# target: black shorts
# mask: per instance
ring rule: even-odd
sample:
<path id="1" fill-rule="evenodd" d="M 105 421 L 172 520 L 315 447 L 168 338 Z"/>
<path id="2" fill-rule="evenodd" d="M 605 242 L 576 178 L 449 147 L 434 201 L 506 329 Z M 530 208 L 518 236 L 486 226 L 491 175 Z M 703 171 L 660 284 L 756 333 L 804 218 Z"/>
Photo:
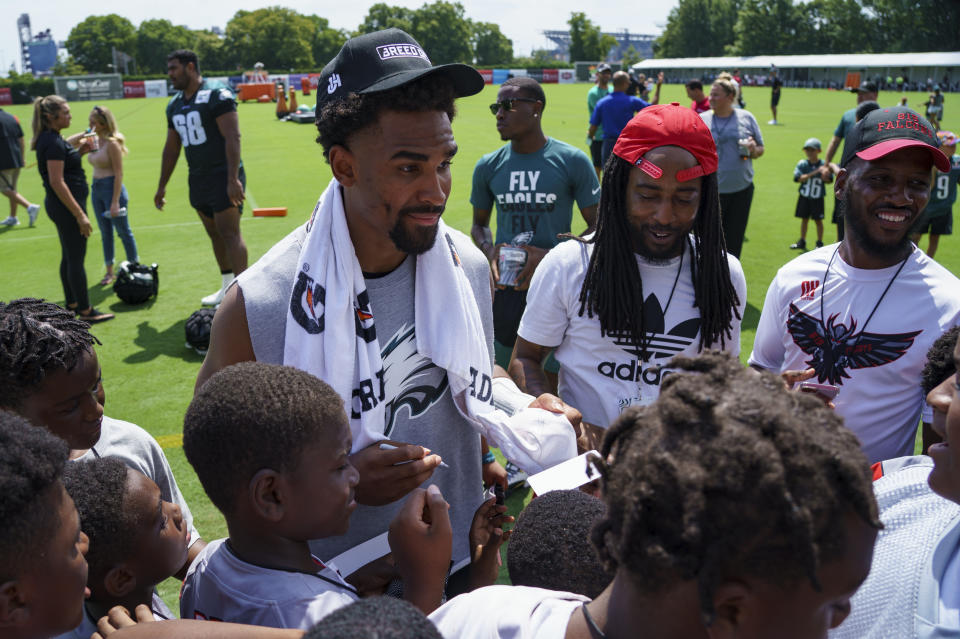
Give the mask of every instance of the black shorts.
<path id="1" fill-rule="evenodd" d="M 595 168 L 602 168 L 603 164 L 602 159 L 602 140 L 594 140 L 591 143 L 590 150 L 592 161 Z"/>
<path id="2" fill-rule="evenodd" d="M 776 92 L 771 94 L 771 106 L 775 108 L 778 104 L 780 100 L 780 92 Z"/>
<path id="3" fill-rule="evenodd" d="M 824 198 L 811 198 L 800 196 L 798 198 L 794 217 L 807 219 L 824 220 Z"/>
<path id="4" fill-rule="evenodd" d="M 189 174 L 189 193 L 191 206 L 200 213 L 212 219 L 214 214 L 233 207 L 227 194 L 227 171 L 204 175 Z M 245 173 L 242 165 L 239 171 L 239 180 L 245 188 Z M 237 210 L 242 214 L 242 202 Z"/>
<path id="5" fill-rule="evenodd" d="M 911 235 L 920 235 L 924 234 L 943 235 L 951 235 L 953 217 L 952 210 L 937 214 L 931 217 L 926 210 L 923 212 L 917 222 L 916 221 L 908 233 Z"/>

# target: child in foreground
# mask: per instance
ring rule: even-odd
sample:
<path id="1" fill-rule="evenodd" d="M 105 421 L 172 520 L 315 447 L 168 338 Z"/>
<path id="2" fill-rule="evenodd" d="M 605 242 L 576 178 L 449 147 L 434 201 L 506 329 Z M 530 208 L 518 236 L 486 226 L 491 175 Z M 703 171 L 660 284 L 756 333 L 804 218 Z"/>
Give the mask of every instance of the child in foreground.
<path id="1" fill-rule="evenodd" d="M 99 343 L 86 322 L 76 319 L 71 311 L 40 299 L 22 298 L 0 304 L 0 407 L 18 414 L 67 442 L 70 460 L 87 460 L 110 456 L 120 457 L 126 465 L 144 474 L 158 485 L 164 500 L 177 504 L 191 533 L 191 545 L 188 559 L 176 572 L 180 579 L 186 572 L 190 561 L 205 545 L 193 525 L 192 515 L 178 487 L 168 462 L 156 440 L 142 428 L 132 423 L 110 418 L 104 414 L 105 397 L 100 366 L 94 346 Z"/>
<path id="2" fill-rule="evenodd" d="M 69 449 L 63 441 L 12 413 L 0 410 L 0 514 L 0 635 L 6 639 L 46 639 L 75 627 L 82 620 L 87 578 L 87 564 L 84 558 L 88 540 L 81 530 L 77 511 L 61 480 Z"/>
<path id="3" fill-rule="evenodd" d="M 430 615 L 445 638 L 508 637 L 587 639 L 643 636 L 661 639 L 801 639 L 823 638 L 850 613 L 850 598 L 868 575 L 879 523 L 867 462 L 853 434 L 842 425 L 842 419 L 816 399 L 786 390 L 780 377 L 747 369 L 727 353 L 707 352 L 695 358 L 677 357 L 671 363 L 678 373 L 667 377 L 654 404 L 625 411 L 606 433 L 598 466 L 607 513 L 593 530 L 592 540 L 605 567 L 616 574 L 612 583 L 593 601 L 575 594 L 524 587 L 490 586 L 456 598 Z"/>
<path id="4" fill-rule="evenodd" d="M 823 247 L 824 196 L 825 192 L 824 182 L 832 181 L 832 173 L 824 169 L 825 163 L 818 157 L 821 150 L 821 142 L 816 138 L 810 138 L 804 143 L 803 150 L 806 157 L 798 162 L 794 170 L 793 177 L 794 181 L 801 183 L 794 216 L 801 219 L 800 239 L 789 248 L 793 249 L 806 250 L 806 237 L 809 219 L 814 219 L 817 231 L 816 248 Z"/>
<path id="5" fill-rule="evenodd" d="M 96 629 L 97 620 L 105 615 L 113 606 L 122 605 L 132 611 L 139 605 L 148 605 L 155 618 L 164 620 L 176 618 L 156 592 L 156 585 L 174 574 L 186 560 L 190 535 L 179 509 L 175 504 L 164 501 L 156 484 L 140 472 L 127 467 L 120 458 L 109 457 L 69 464 L 64 475 L 64 482 L 80 514 L 81 525 L 90 539 L 88 585 L 92 595 L 84 604 L 85 616 L 79 626 L 58 639 L 88 639 Z"/>
<path id="6" fill-rule="evenodd" d="M 310 554 L 309 540 L 345 534 L 356 503 L 354 492 L 359 476 L 349 459 L 352 440 L 342 400 L 329 386 L 308 373 L 288 367 L 249 362 L 222 369 L 203 385 L 186 411 L 183 449 L 211 501 L 225 516 L 230 538 L 212 542 L 191 566 L 181 592 L 181 616 L 186 619 L 203 619 L 287 628 L 308 629 L 327 614 L 358 599 L 357 592 L 335 569 Z M 439 606 L 451 555 L 451 532 L 448 507 L 437 487 L 415 490 L 391 524 L 389 538 L 393 557 L 404 584 L 405 598 L 427 613 Z"/>

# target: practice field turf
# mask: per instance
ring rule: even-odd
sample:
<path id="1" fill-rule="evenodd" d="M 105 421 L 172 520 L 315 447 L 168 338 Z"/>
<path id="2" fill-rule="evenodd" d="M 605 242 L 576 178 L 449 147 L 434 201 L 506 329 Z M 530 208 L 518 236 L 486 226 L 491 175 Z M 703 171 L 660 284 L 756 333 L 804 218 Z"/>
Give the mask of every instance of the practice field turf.
<path id="1" fill-rule="evenodd" d="M 144 306 L 127 306 L 110 291 L 96 286 L 103 272 L 99 229 L 89 240 L 86 264 L 93 304 L 116 313 L 117 319 L 94 327 L 107 398 L 106 412 L 113 417 L 137 423 L 153 434 L 163 446 L 204 538 L 210 541 L 226 535 L 223 519 L 206 498 L 179 445 L 183 414 L 190 400 L 201 358 L 184 346 L 184 323 L 203 297 L 220 286 L 220 277 L 207 239 L 188 201 L 185 161 L 182 157 L 167 190 L 165 211 L 157 211 L 153 204 L 166 128 L 164 114 L 167 99 L 133 99 L 104 102 L 115 112 L 130 149 L 123 178 L 130 195 L 129 213 L 142 261 L 159 263 L 160 295 Z M 756 191 L 742 257 L 748 285 L 748 304 L 742 330 L 742 360 L 749 354 L 766 289 L 778 267 L 798 254 L 787 247 L 799 237 L 799 222 L 793 215 L 798 189 L 791 176 L 805 139 L 818 136 L 825 150 L 842 113 L 856 104 L 853 94 L 824 90 L 784 89 L 779 109 L 779 126 L 769 126 L 769 88 L 744 88 L 747 107 L 761 124 L 766 153 L 754 162 Z M 239 106 L 243 156 L 248 188 L 242 228 L 252 264 L 274 243 L 307 219 L 330 177 L 312 126 L 276 121 L 272 105 L 249 103 Z M 0 229 L 0 301 L 29 295 L 63 303 L 58 271 L 60 250 L 54 226 L 44 212 L 33 229 L 27 227 L 26 210 L 19 209 L 20 227 Z M 453 166 L 454 183 L 444 220 L 468 234 L 472 209 L 469 203 L 472 170 L 479 156 L 501 145 L 487 106 L 494 101 L 497 87 L 487 87 L 482 94 L 458 102 L 459 115 L 452 126 L 460 149 Z M 590 85 L 544 85 L 548 103 L 543 118 L 545 133 L 585 149 L 587 125 L 586 93 Z M 937 259 L 954 273 L 960 273 L 960 252 L 956 236 L 942 238 Z M 30 201 L 42 203 L 44 193 L 35 167 L 22 171 L 19 189 Z M 944 129 L 960 129 L 960 95 L 946 94 Z M 73 133 L 86 128 L 91 103 L 73 103 Z M 252 218 L 250 208 L 287 206 L 290 214 L 284 218 Z M 664 86 L 661 100 L 689 104 L 681 84 Z M 29 105 L 4 108 L 19 117 L 29 142 L 32 113 Z M 176 583 L 169 580 L 161 591 L 176 611 Z M 508 500 L 515 513 L 530 496 L 521 491 Z M 879 97 L 882 105 L 896 104 L 901 94 L 886 92 Z M 909 104 L 918 109 L 926 93 L 909 93 Z M 836 241 L 835 227 L 826 223 L 825 242 Z M 123 247 L 117 238 L 115 248 L 118 262 L 123 259 Z M 811 247 L 816 238 L 812 223 L 806 240 Z M 583 222 L 575 212 L 575 231 L 583 230 Z M 5 198 L 0 204 L 0 217 L 7 217 Z M 827 220 L 833 207 L 828 197 Z M 298 96 L 300 104 L 314 101 Z M 28 152 L 28 165 L 36 159 Z"/>

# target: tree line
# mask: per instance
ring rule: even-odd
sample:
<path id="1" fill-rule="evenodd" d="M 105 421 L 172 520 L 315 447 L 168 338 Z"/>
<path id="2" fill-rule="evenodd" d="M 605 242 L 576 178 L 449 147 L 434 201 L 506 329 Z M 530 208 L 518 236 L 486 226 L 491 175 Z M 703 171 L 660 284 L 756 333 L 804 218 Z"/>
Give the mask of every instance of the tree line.
<path id="1" fill-rule="evenodd" d="M 960 50 L 960 2 L 952 0 L 814 0 L 795 2 L 791 0 L 679 0 L 679 4 L 669 13 L 666 27 L 654 46 L 655 57 L 660 58 L 778 54 L 880 53 Z"/>
<path id="2" fill-rule="evenodd" d="M 166 73 L 166 54 L 178 48 L 189 48 L 197 52 L 203 69 L 224 71 L 251 68 L 255 62 L 262 62 L 268 70 L 317 69 L 332 59 L 349 37 L 390 27 L 398 27 L 413 35 L 429 53 L 434 63 L 471 62 L 480 65 L 508 64 L 514 61 L 512 41 L 501 33 L 497 24 L 469 20 L 461 3 L 438 0 L 413 9 L 379 3 L 371 6 L 363 22 L 352 32 L 331 27 L 327 19 L 317 15 L 304 15 L 294 10 L 277 6 L 250 11 L 238 10 L 228 22 L 222 36 L 207 30 L 193 30 L 165 19 L 146 19 L 137 27 L 120 15 L 89 16 L 72 29 L 66 41 L 69 57 L 54 69 L 54 73 L 65 74 L 112 71 L 113 48 L 135 57 L 137 74 Z"/>

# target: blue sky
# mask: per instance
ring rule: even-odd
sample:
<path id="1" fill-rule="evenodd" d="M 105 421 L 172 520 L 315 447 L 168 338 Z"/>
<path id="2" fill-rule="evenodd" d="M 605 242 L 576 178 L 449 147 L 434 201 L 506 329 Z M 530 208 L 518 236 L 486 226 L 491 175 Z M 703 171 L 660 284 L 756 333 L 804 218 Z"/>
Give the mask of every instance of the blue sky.
<path id="1" fill-rule="evenodd" d="M 127 18 L 136 26 L 145 19 L 162 18 L 196 29 L 214 26 L 224 27 L 237 9 L 251 10 L 272 5 L 286 6 L 305 14 L 314 13 L 327 18 L 333 27 L 352 30 L 360 23 L 374 1 L 350 2 L 323 0 L 204 0 L 165 0 L 156 3 L 126 0 L 99 0 L 95 3 L 72 0 L 39 0 L 35 2 L 16 2 L 12 0 L 0 0 L 3 22 L 0 28 L 0 69 L 4 76 L 13 61 L 20 66 L 16 20 L 23 11 L 29 12 L 33 33 L 50 28 L 56 41 L 65 40 L 73 26 L 91 14 L 104 15 L 114 12 Z M 535 48 L 553 48 L 540 32 L 545 29 L 565 29 L 571 11 L 583 11 L 606 31 L 629 30 L 633 32 L 655 34 L 660 33 L 670 9 L 677 4 L 677 0 L 626 2 L 610 0 L 549 0 L 545 2 L 506 0 L 460 0 L 472 20 L 497 23 L 505 34 L 513 40 L 516 55 L 527 55 Z M 387 0 L 389 4 L 416 8 L 427 0 Z"/>

